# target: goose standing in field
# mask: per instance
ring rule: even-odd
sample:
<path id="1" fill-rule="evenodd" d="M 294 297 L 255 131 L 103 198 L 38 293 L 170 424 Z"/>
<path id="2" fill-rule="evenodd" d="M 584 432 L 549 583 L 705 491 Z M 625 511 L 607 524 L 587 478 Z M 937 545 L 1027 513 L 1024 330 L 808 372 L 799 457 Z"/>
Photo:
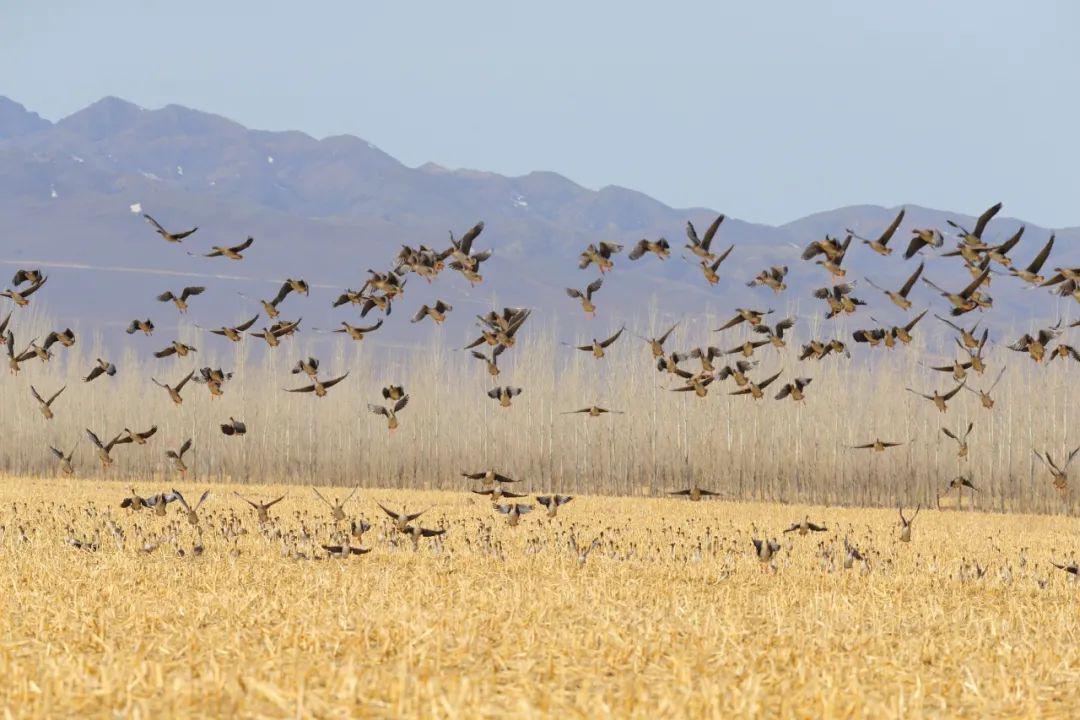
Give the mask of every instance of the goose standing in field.
<path id="1" fill-rule="evenodd" d="M 285 499 L 286 495 L 284 494 L 275 499 L 268 502 L 257 502 L 247 498 L 234 491 L 233 494 L 251 506 L 256 511 L 259 524 L 264 525 L 270 521 L 269 510 L 275 505 Z"/>
<path id="2" fill-rule="evenodd" d="M 187 313 L 188 305 L 187 301 L 190 297 L 202 294 L 206 288 L 201 286 L 189 286 L 182 289 L 180 295 L 175 295 L 172 291 L 167 291 L 161 294 L 156 297 L 157 301 L 162 302 L 172 302 L 181 314 Z"/>
<path id="3" fill-rule="evenodd" d="M 102 359 L 98 358 L 89 373 L 83 380 L 85 382 L 90 382 L 103 375 L 110 377 L 115 376 L 117 371 L 115 365 Z"/>
<path id="4" fill-rule="evenodd" d="M 907 543 L 911 541 L 912 531 L 912 524 L 922 508 L 920 503 L 915 512 L 910 519 L 906 518 L 901 507 L 898 506 L 898 511 L 900 516 L 901 528 L 900 527 L 899 541 Z"/>
<path id="5" fill-rule="evenodd" d="M 166 390 L 173 403 L 178 406 L 183 403 L 183 399 L 180 393 L 184 387 L 191 379 L 194 375 L 196 371 L 192 370 L 174 386 L 162 383 L 151 377 L 153 383 Z"/>
<path id="6" fill-rule="evenodd" d="M 755 549 L 755 555 L 761 564 L 762 571 L 766 571 L 770 567 L 774 556 L 781 549 L 781 545 L 774 540 L 770 539 L 760 539 L 752 538 L 752 542 Z"/>
<path id="7" fill-rule="evenodd" d="M 601 277 L 586 286 L 585 290 L 581 291 L 573 288 L 566 288 L 565 291 L 569 297 L 580 300 L 583 309 L 586 314 L 595 317 L 597 309 L 592 300 L 593 296 L 603 285 L 603 278 Z"/>
<path id="8" fill-rule="evenodd" d="M 179 243 L 200 229 L 196 226 L 189 230 L 178 232 L 172 232 L 168 231 L 157 222 L 153 217 L 148 214 L 143 214 L 144 219 L 148 222 L 163 239 L 171 243 Z"/>
<path id="9" fill-rule="evenodd" d="M 212 492 L 208 489 L 203 492 L 195 506 L 193 507 L 189 505 L 181 493 L 177 489 L 172 489 L 172 494 L 177 502 L 179 502 L 185 513 L 188 523 L 192 525 L 198 525 L 200 521 L 198 511 Z"/>
<path id="10" fill-rule="evenodd" d="M 66 389 L 66 385 L 62 387 L 46 400 L 38 392 L 31 384 L 30 390 L 33 397 L 39 404 L 39 409 L 45 419 L 49 420 L 53 419 L 54 415 L 51 405 Z"/>
<path id="11" fill-rule="evenodd" d="M 399 425 L 397 414 L 406 407 L 409 401 L 409 396 L 405 395 L 389 407 L 372 404 L 367 405 L 369 411 L 377 415 L 381 415 L 387 417 L 388 428 L 391 432 L 397 429 Z"/>

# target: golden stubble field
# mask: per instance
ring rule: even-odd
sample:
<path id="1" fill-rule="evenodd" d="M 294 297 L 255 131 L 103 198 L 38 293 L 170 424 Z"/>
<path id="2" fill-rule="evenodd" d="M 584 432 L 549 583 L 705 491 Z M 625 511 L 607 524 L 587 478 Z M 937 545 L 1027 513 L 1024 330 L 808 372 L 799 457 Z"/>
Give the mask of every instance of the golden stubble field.
<path id="1" fill-rule="evenodd" d="M 261 531 L 252 510 L 223 486 L 214 486 L 196 533 L 172 504 L 165 518 L 117 507 L 127 489 L 118 483 L 6 477 L 0 486 L 2 617 L 0 621 L 0 703 L 9 717 L 167 716 L 308 717 L 806 717 L 1075 716 L 1080 664 L 1080 585 L 1048 562 L 1071 560 L 1078 541 L 1075 519 L 923 510 L 915 521 L 912 543 L 899 543 L 897 511 L 644 499 L 578 497 L 550 521 L 538 509 L 510 528 L 483 497 L 463 493 L 361 490 L 346 507 L 350 520 L 366 518 L 373 526 L 361 541 L 369 554 L 329 560 L 318 545 L 334 537 L 328 509 L 304 486 L 242 486 L 243 493 L 259 498 L 288 494 Z M 448 529 L 443 542 L 425 538 L 416 552 L 375 503 L 421 510 L 423 527 Z M 779 538 L 783 548 L 767 570 L 751 552 L 753 531 Z M 807 513 L 830 532 L 802 536 L 781 531 Z M 845 570 L 844 537 L 867 558 Z M 569 542 L 596 547 L 583 563 Z M 96 551 L 77 550 L 68 539 L 97 542 Z M 203 489 L 179 485 L 190 500 Z"/>

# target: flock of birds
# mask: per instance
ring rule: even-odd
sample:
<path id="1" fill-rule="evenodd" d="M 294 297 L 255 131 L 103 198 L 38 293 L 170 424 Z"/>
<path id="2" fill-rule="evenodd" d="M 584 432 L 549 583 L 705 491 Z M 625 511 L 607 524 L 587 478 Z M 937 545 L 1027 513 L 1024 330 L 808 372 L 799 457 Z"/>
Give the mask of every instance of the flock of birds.
<path id="1" fill-rule="evenodd" d="M 1006 370 L 1002 367 L 991 385 L 980 390 L 967 385 L 973 374 L 983 376 L 989 365 L 984 355 L 990 331 L 978 332 L 980 321 L 967 328 L 959 318 L 993 308 L 987 289 L 995 276 L 1003 276 L 1080 301 L 1080 267 L 1056 267 L 1050 275 L 1041 274 L 1056 241 L 1052 234 L 1027 265 L 1019 266 L 1010 255 L 1025 233 L 1023 227 L 1002 244 L 984 242 L 983 232 L 1002 206 L 999 202 L 981 215 L 971 230 L 949 220 L 956 233 L 955 246 L 937 256 L 959 258 L 970 277 L 952 291 L 926 277 L 924 260 L 895 291 L 865 279 L 905 314 L 914 309 L 910 294 L 919 280 L 947 300 L 950 318 L 933 316 L 955 331 L 959 357 L 930 369 L 951 376 L 951 387 L 912 391 L 946 414 L 951 400 L 963 390 L 975 393 L 988 411 L 995 406 L 991 394 Z M 735 387 L 728 392 L 761 401 L 782 373 L 758 374 L 755 353 L 764 346 L 783 349 L 796 318 L 767 321 L 774 309 L 739 308 L 716 332 L 722 333 L 745 324 L 752 332 L 751 338 L 736 344 L 670 351 L 665 347 L 678 325 L 647 341 L 658 372 L 679 378 L 672 391 L 706 398 L 712 385 L 731 379 Z M 346 288 L 332 303 L 334 307 L 354 306 L 363 320 L 374 310 L 384 316 L 369 325 L 342 323 L 333 332 L 358 342 L 379 329 L 403 296 L 410 273 L 431 282 L 446 268 L 460 273 L 472 286 L 484 281 L 480 269 L 493 251 L 473 248 L 485 225 L 481 221 L 443 249 L 403 246 L 389 271 L 371 271 L 359 289 Z M 812 293 L 827 305 L 827 318 L 855 314 L 868 303 L 856 296 L 856 282 L 848 279 L 844 262 L 854 240 L 885 258 L 906 213 L 902 210 L 877 237 L 861 237 L 849 229 L 843 240 L 829 236 L 806 245 L 801 259 L 824 269 L 830 282 Z M 269 322 L 253 331 L 261 313 L 235 326 L 200 328 L 237 344 L 247 336 L 264 340 L 272 350 L 300 330 L 301 320 L 281 319 L 283 303 L 292 295 L 309 295 L 309 284 L 302 279 L 287 278 L 273 298 L 258 299 Z M 516 336 L 532 312 L 528 309 L 508 307 L 478 316 L 479 336 L 465 347 L 497 383 L 500 357 L 515 346 Z M 581 288 L 565 289 L 587 315 L 597 316 L 599 295 L 624 246 L 611 242 L 590 243 L 580 255 L 579 269 L 597 268 L 601 276 Z M 71 329 L 51 331 L 40 344 L 34 337 L 18 352 L 11 312 L 0 323 L 11 373 L 17 375 L 27 362 L 48 362 L 57 347 L 69 348 L 77 341 Z M 514 526 L 535 507 L 508 487 L 515 481 L 493 469 L 461 474 L 481 486 L 471 491 L 491 498 L 492 508 Z M 702 234 L 688 221 L 686 249 L 710 286 L 720 282 L 719 270 L 736 246 L 715 253 L 713 246 L 725 216 L 719 215 Z M 1008 347 L 1040 364 L 1055 359 L 1080 361 L 1078 350 L 1060 339 L 1066 329 L 1059 323 L 1022 336 Z M 151 379 L 179 407 L 188 382 L 204 385 L 212 396 L 221 396 L 232 374 L 218 367 L 193 368 L 174 382 Z M 930 310 L 924 309 L 902 325 L 864 327 L 851 334 L 853 342 L 891 349 L 911 344 L 915 328 Z M 120 506 L 132 511 L 147 510 L 162 516 L 173 502 L 194 526 L 209 490 L 193 506 L 176 490 L 143 498 L 132 489 Z M 103 470 L 113 464 L 118 445 L 147 445 L 158 429 L 154 426 L 142 431 L 126 428 L 110 437 L 85 429 Z M 300 358 L 290 372 L 306 379 L 285 391 L 322 397 L 349 376 L 324 377 L 317 357 Z M 367 405 L 394 432 L 410 399 L 403 386 L 390 384 L 382 389 L 382 402 Z M 2 294 L 22 309 L 49 279 L 38 269 L 20 269 Z M 446 528 L 424 528 L 417 521 L 422 513 L 399 512 L 380 505 L 398 532 L 410 538 L 415 548 L 423 538 L 440 538 Z M 839 337 L 807 341 L 798 354 L 799 361 L 819 361 L 831 354 L 850 357 L 847 342 Z M 945 246 L 945 235 L 937 229 L 914 229 L 902 259 L 909 260 Z M 333 555 L 363 554 L 369 550 L 350 544 L 349 537 L 359 541 L 370 524 L 353 520 L 348 534 L 337 534 L 324 550 Z M 1048 452 L 1035 451 L 1062 495 L 1068 491 L 1068 470 L 1080 446 L 1057 463 Z M 663 262 L 673 251 L 665 238 L 640 240 L 626 255 L 632 262 L 650 255 Z M 745 284 L 765 288 L 778 295 L 786 291 L 787 266 L 771 266 Z M 191 286 L 156 296 L 183 315 L 206 288 Z M 794 377 L 779 386 L 774 399 L 804 402 L 812 377 Z M 605 338 L 573 347 L 601 361 L 627 330 L 624 325 Z M 256 241 L 250 237 L 236 246 L 213 246 L 203 257 L 241 261 Z M 421 305 L 410 321 L 442 323 L 453 308 L 448 302 Z M 29 392 L 48 421 L 66 387 L 44 395 L 32 384 Z M 520 387 L 494 385 L 486 395 L 506 409 L 525 390 Z M 157 359 L 190 357 L 198 349 L 175 339 L 153 354 Z M 189 439 L 164 454 L 181 478 L 189 472 L 184 459 L 193 442 Z M 179 245 L 199 229 L 171 232 L 147 214 L 143 216 L 164 241 Z M 534 498 L 552 519 L 572 497 L 555 493 Z M 118 373 L 115 364 L 99 357 L 84 378 L 86 384 Z M 774 538 L 752 538 L 757 557 L 767 565 L 780 547 Z M 967 457 L 973 424 L 964 429 L 941 431 L 957 443 L 959 459 Z M 938 496 L 957 490 L 961 504 L 964 490 L 979 491 L 969 474 L 952 479 Z M 266 502 L 241 497 L 255 512 L 260 525 L 270 522 L 270 510 L 282 497 Z M 63 473 L 74 474 L 74 452 L 49 447 Z M 244 421 L 231 417 L 219 427 L 225 436 L 242 437 L 248 432 Z M 882 452 L 904 443 L 876 438 L 851 448 Z M 717 494 L 696 484 L 672 493 L 696 501 Z M 151 319 L 133 319 L 125 331 L 152 336 L 156 327 Z M 337 523 L 347 520 L 343 502 L 331 502 L 314 490 Z M 804 518 L 784 531 L 804 534 L 827 529 Z M 617 411 L 593 405 L 565 412 L 594 418 Z M 912 520 L 901 512 L 901 541 L 910 541 Z M 96 547 L 98 543 L 71 539 L 74 546 Z M 859 551 L 847 545 L 848 559 L 859 559 Z"/>

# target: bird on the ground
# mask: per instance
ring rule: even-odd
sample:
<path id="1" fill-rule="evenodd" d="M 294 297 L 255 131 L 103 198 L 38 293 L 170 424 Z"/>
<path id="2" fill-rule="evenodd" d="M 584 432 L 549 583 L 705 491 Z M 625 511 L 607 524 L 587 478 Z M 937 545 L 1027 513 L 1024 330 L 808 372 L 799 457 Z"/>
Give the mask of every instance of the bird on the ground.
<path id="1" fill-rule="evenodd" d="M 901 526 L 899 536 L 899 540 L 906 543 L 911 541 L 912 533 L 912 525 L 915 519 L 921 510 L 921 505 L 920 503 L 911 518 L 906 518 L 903 512 L 902 507 L 898 506 L 898 510 L 900 517 Z"/>

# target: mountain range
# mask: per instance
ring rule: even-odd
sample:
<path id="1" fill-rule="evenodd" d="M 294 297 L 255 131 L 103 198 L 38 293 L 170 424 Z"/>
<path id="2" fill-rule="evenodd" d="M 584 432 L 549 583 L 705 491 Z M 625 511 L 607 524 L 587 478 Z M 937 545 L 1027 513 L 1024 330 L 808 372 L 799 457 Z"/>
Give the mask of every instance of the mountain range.
<path id="1" fill-rule="evenodd" d="M 495 249 L 482 271 L 486 281 L 473 289 L 457 273 L 445 272 L 430 286 L 414 275 L 384 335 L 397 342 L 420 341 L 426 328 L 405 322 L 415 309 L 440 297 L 456 307 L 446 330 L 455 339 L 473 334 L 472 316 L 498 304 L 535 308 L 537 317 L 599 335 L 623 320 L 659 325 L 688 313 L 729 316 L 737 305 L 821 315 L 826 307 L 809 292 L 831 282 L 825 271 L 798 258 L 809 241 L 851 230 L 876 236 L 900 208 L 859 205 L 825 211 L 778 226 L 749 223 L 728 215 L 718 234 L 714 249 L 737 246 L 720 270 L 721 284 L 709 288 L 696 264 L 680 258 L 688 219 L 703 231 L 719 211 L 706 208 L 672 208 L 642 193 L 616 186 L 589 190 L 554 172 L 535 172 L 519 177 L 425 165 L 409 168 L 365 140 L 347 135 L 317 139 L 303 133 L 252 130 L 223 117 L 174 105 L 151 111 L 114 97 L 105 98 L 55 123 L 0 96 L 0 264 L 9 268 L 41 266 L 51 278 L 40 296 L 47 311 L 70 324 L 112 332 L 136 317 L 152 317 L 165 328 L 177 313 L 153 300 L 159 292 L 205 283 L 210 291 L 192 302 L 192 316 L 202 324 L 218 325 L 248 318 L 260 307 L 249 297 L 271 297 L 286 276 L 303 277 L 312 284 L 311 298 L 286 300 L 285 316 L 304 315 L 306 325 L 330 326 L 357 316 L 349 306 L 331 312 L 330 300 L 346 287 L 359 288 L 369 268 L 388 270 L 401 244 L 446 247 L 450 230 L 459 235 L 481 219 L 487 224 L 475 247 Z M 893 244 L 901 249 L 885 259 L 856 244 L 845 263 L 879 321 L 901 320 L 885 297 L 865 284 L 864 274 L 885 286 L 899 286 L 918 262 L 900 257 L 913 228 L 947 228 L 946 219 L 970 226 L 972 215 L 910 205 Z M 596 269 L 578 270 L 578 254 L 590 243 L 604 240 L 626 244 L 664 236 L 675 250 L 665 263 L 650 256 L 633 263 L 622 253 L 597 297 L 601 318 L 587 321 L 564 288 L 582 288 L 597 276 Z M 992 286 L 995 322 L 1024 326 L 1072 312 L 1072 303 L 1001 277 Z M 1000 242 L 1025 224 L 1025 236 L 1012 255 L 1026 265 L 1052 231 L 1006 216 L 1007 210 L 991 223 L 984 238 Z M 1080 265 L 1080 227 L 1054 229 L 1058 241 L 1045 269 Z M 745 285 L 757 272 L 773 264 L 790 265 L 789 288 L 782 296 Z M 955 259 L 941 259 L 928 256 L 926 275 L 949 288 L 966 284 L 968 277 Z M 250 235 L 256 242 L 241 263 L 194 256 L 214 245 L 235 245 Z M 141 218 L 148 211 L 170 229 L 201 228 L 181 245 L 165 244 Z M 945 309 L 942 300 L 921 283 L 912 293 L 917 305 Z"/>

